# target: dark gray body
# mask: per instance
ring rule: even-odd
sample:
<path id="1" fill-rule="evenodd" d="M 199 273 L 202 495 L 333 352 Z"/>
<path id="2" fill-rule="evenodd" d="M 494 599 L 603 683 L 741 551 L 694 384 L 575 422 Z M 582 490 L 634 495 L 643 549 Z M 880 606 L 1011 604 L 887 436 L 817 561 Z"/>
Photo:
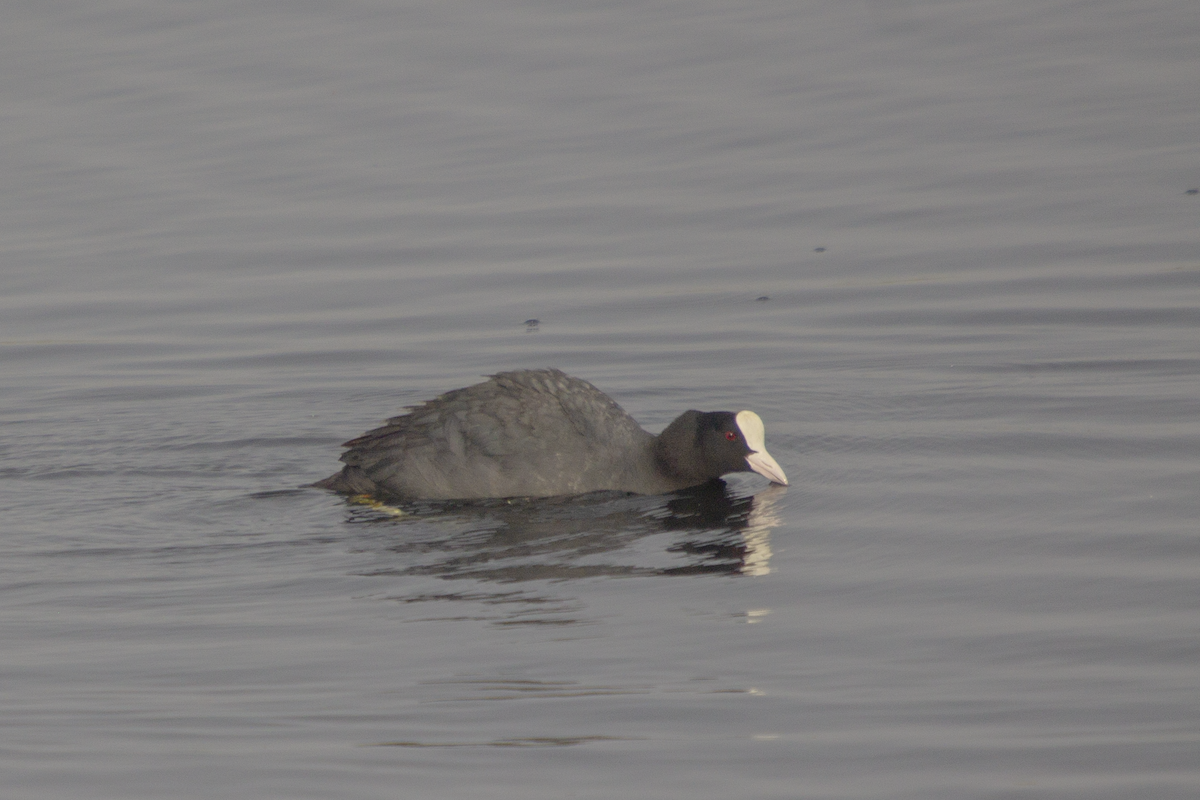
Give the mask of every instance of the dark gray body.
<path id="1" fill-rule="evenodd" d="M 717 477 L 698 473 L 684 465 L 672 465 L 669 452 L 664 459 L 659 438 L 645 431 L 610 398 L 588 382 L 552 369 L 501 373 L 480 384 L 448 392 L 347 443 L 343 470 L 315 485 L 344 493 L 388 496 L 400 499 L 459 499 L 569 495 L 605 490 L 652 494 L 665 493 Z"/>

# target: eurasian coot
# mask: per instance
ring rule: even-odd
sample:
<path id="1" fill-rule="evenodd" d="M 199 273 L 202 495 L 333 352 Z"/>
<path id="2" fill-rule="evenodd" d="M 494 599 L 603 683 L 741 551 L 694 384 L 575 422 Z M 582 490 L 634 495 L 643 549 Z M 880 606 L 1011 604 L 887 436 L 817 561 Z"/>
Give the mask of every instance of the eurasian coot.
<path id="1" fill-rule="evenodd" d="M 610 398 L 589 383 L 554 369 L 502 372 L 479 384 L 445 393 L 346 443 L 342 471 L 313 485 L 339 492 L 409 500 L 561 496 L 608 490 L 655 495 L 701 484 L 730 472 L 753 471 L 786 486 L 786 474 L 765 449 L 763 421 L 753 411 L 715 412 L 686 411 L 657 436 L 646 432 Z"/>

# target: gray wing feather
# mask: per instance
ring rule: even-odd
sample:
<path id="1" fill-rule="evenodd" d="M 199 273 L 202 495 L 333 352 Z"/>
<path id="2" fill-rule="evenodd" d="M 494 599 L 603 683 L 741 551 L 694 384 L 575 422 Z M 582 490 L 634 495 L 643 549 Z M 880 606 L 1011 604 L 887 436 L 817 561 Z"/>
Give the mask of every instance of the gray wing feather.
<path id="1" fill-rule="evenodd" d="M 347 443 L 342 460 L 384 491 L 403 497 L 456 498 L 568 494 L 599 489 L 623 489 L 633 468 L 628 455 L 646 449 L 650 436 L 612 400 L 589 383 L 553 369 L 496 374 L 489 381 L 449 392 L 424 403 Z"/>

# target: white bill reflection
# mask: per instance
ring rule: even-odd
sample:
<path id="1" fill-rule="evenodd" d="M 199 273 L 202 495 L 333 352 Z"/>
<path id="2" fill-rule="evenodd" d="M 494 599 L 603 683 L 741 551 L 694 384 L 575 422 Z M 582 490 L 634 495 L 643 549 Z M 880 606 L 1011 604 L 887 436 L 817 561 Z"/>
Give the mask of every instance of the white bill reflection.
<path id="1" fill-rule="evenodd" d="M 745 545 L 745 554 L 742 574 L 749 576 L 759 576 L 769 574 L 772 554 L 770 543 L 770 534 L 772 530 L 782 524 L 778 503 L 787 490 L 784 486 L 773 485 L 754 496 L 754 502 L 748 517 L 746 527 L 741 531 Z"/>

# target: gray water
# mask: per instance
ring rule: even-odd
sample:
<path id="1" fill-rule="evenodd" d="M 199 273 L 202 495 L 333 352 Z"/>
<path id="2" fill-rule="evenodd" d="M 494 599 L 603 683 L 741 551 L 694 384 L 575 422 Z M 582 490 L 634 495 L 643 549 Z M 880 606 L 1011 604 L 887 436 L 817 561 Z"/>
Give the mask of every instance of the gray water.
<path id="1" fill-rule="evenodd" d="M 858 2 L 339 2 L 68 0 L 8 5 L 0 31 L 0 794 L 6 798 L 1197 798 L 1200 788 L 1200 195 L 1200 14 L 1193 0 Z M 406 406 L 506 368 L 556 366 L 595 383 L 652 431 L 686 408 L 757 410 L 790 488 L 742 474 L 701 495 L 409 508 L 402 517 L 303 486 L 336 470 L 339 444 Z"/>

